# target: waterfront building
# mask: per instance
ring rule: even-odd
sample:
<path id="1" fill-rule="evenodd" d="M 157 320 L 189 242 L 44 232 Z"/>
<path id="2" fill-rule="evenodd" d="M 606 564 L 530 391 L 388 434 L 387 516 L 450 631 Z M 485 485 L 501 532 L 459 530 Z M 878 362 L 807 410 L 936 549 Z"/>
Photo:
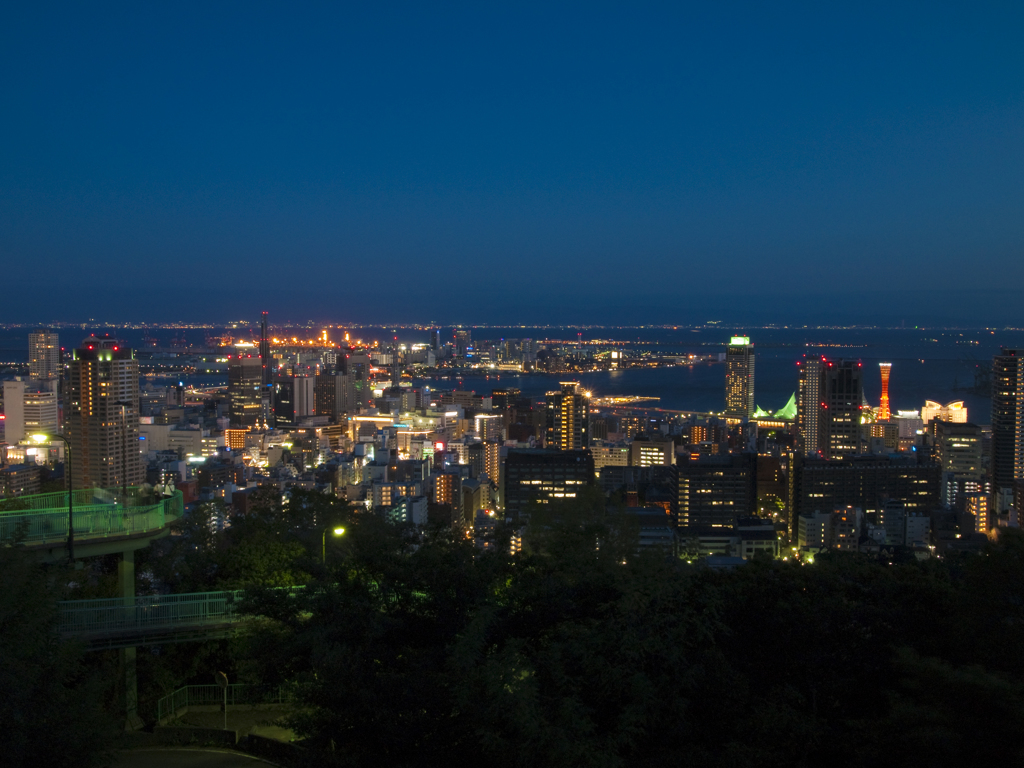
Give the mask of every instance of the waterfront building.
<path id="1" fill-rule="evenodd" d="M 467 329 L 457 329 L 454 334 L 455 346 L 455 353 L 457 358 L 465 358 L 472 354 L 472 337 L 471 330 Z"/>
<path id="2" fill-rule="evenodd" d="M 726 352 L 725 410 L 728 415 L 751 417 L 755 411 L 755 359 L 754 346 L 746 336 L 733 336 Z"/>
<path id="3" fill-rule="evenodd" d="M 921 418 L 923 423 L 927 424 L 935 419 L 939 419 L 943 421 L 957 423 L 966 423 L 968 420 L 968 411 L 963 401 L 954 401 L 942 406 L 937 401 L 926 400 L 925 404 L 921 411 Z"/>
<path id="4" fill-rule="evenodd" d="M 61 374 L 60 365 L 60 351 L 58 333 L 45 329 L 29 332 L 29 376 L 33 379 L 50 379 L 59 378 Z"/>

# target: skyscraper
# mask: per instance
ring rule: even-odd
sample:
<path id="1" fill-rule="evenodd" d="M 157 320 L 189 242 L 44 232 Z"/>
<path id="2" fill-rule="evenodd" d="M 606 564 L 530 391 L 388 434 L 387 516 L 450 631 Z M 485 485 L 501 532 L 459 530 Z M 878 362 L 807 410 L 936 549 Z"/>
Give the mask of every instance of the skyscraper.
<path id="1" fill-rule="evenodd" d="M 34 379 L 48 379 L 60 377 L 60 353 L 58 333 L 44 329 L 40 330 L 29 333 L 29 376 Z"/>
<path id="2" fill-rule="evenodd" d="M 235 427 L 250 428 L 255 427 L 261 422 L 263 414 L 263 390 L 262 381 L 263 371 L 260 357 L 239 350 L 238 354 L 228 356 L 228 388 L 230 424 Z"/>
<path id="3" fill-rule="evenodd" d="M 318 415 L 327 416 L 332 423 L 341 423 L 348 412 L 354 412 L 359 403 L 356 387 L 356 379 L 354 375 L 339 373 L 322 373 L 315 376 L 314 393 L 314 413 Z"/>
<path id="4" fill-rule="evenodd" d="M 1024 351 L 1002 348 L 1000 354 L 993 357 L 992 394 L 992 431 L 991 468 L 993 484 L 993 496 L 998 500 L 1012 493 L 1015 479 L 1024 478 L 1024 365 L 1022 361 Z M 998 509 L 999 514 L 1009 510 Z"/>
<path id="5" fill-rule="evenodd" d="M 261 334 L 259 348 L 259 353 L 262 369 L 261 380 L 261 384 L 264 389 L 268 389 L 272 386 L 273 378 L 273 373 L 270 355 L 270 342 L 268 332 L 268 312 L 263 312 L 261 316 Z"/>
<path id="6" fill-rule="evenodd" d="M 860 429 L 863 397 L 863 381 L 861 362 L 844 360 L 829 361 L 822 357 L 806 357 L 798 363 L 800 371 L 797 416 L 801 450 L 804 455 L 817 455 L 827 459 L 849 458 L 860 453 L 861 443 Z"/>
<path id="7" fill-rule="evenodd" d="M 818 356 L 806 357 L 797 363 L 799 370 L 799 382 L 797 404 L 797 420 L 800 448 L 803 454 L 817 455 L 822 451 L 821 438 L 821 415 L 823 402 L 822 395 L 825 361 L 823 357 Z"/>
<path id="8" fill-rule="evenodd" d="M 145 476 L 139 449 L 139 367 L 132 350 L 114 338 L 93 336 L 84 340 L 79 348 L 75 350 L 69 368 L 68 403 L 64 429 L 72 447 L 71 458 L 72 473 L 75 488 L 132 486 L 141 484 Z"/>
<path id="9" fill-rule="evenodd" d="M 274 425 L 277 429 L 298 427 L 307 418 L 314 415 L 315 401 L 315 378 L 308 376 L 277 376 L 273 386 L 273 403 Z"/>
<path id="10" fill-rule="evenodd" d="M 983 477 L 982 456 L 982 427 L 968 423 L 956 423 L 938 420 L 933 423 L 934 436 L 933 457 L 940 463 L 943 474 L 942 496 L 944 505 L 952 507 L 956 501 L 958 495 L 969 489 L 979 488 Z"/>
<path id="11" fill-rule="evenodd" d="M 521 389 L 512 387 L 508 387 L 500 389 L 493 389 L 491 394 L 493 407 L 498 410 L 506 410 L 515 406 L 521 394 Z"/>
<path id="12" fill-rule="evenodd" d="M 589 448 L 589 394 L 580 390 L 578 382 L 560 382 L 562 390 L 546 393 L 546 408 L 547 418 L 545 447 L 563 450 L 579 450 Z"/>
<path id="13" fill-rule="evenodd" d="M 880 362 L 881 384 L 881 393 L 879 409 L 877 416 L 877 421 L 889 421 L 891 418 L 888 389 L 892 363 L 886 362 Z"/>
<path id="14" fill-rule="evenodd" d="M 259 356 L 261 364 L 260 399 L 260 413 L 257 421 L 263 424 L 271 423 L 273 416 L 273 380 L 276 367 L 273 363 L 270 352 L 270 342 L 268 330 L 268 312 L 263 312 L 261 316 L 261 333 L 259 347 Z"/>
<path id="15" fill-rule="evenodd" d="M 860 430 L 863 394 L 862 363 L 850 360 L 825 361 L 822 391 L 822 406 L 820 414 L 822 441 L 821 448 L 825 459 L 845 459 L 860 453 Z"/>
<path id="16" fill-rule="evenodd" d="M 466 357 L 472 351 L 472 345 L 471 330 L 467 329 L 461 330 L 455 330 L 455 352 L 457 357 L 462 358 Z"/>
<path id="17" fill-rule="evenodd" d="M 754 396 L 755 374 L 755 359 L 754 346 L 746 336 L 733 336 L 726 353 L 725 406 L 726 413 L 736 416 L 751 416 L 755 410 Z"/>

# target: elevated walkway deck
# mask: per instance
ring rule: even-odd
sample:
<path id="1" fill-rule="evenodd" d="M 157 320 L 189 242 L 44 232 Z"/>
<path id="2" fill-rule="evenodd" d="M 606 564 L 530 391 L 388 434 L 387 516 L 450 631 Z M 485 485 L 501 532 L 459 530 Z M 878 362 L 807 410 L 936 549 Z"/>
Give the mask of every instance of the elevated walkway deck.
<path id="1" fill-rule="evenodd" d="M 121 489 L 104 489 L 94 488 L 73 491 L 73 514 L 76 557 L 88 557 L 138 549 L 146 546 L 154 539 L 168 534 L 168 525 L 183 514 L 183 500 L 180 490 L 168 497 L 157 497 L 138 488 L 129 488 L 126 495 Z M 20 508 L 0 512 L 0 545 L 19 543 L 43 559 L 53 561 L 67 557 L 66 544 L 68 532 L 68 492 L 53 493 L 19 497 L 9 501 Z"/>
<path id="2" fill-rule="evenodd" d="M 229 636 L 243 618 L 235 611 L 243 595 L 241 591 L 212 592 L 136 597 L 129 601 L 122 598 L 65 601 L 59 602 L 59 630 L 65 637 L 76 637 L 85 641 L 91 649 L 118 648 L 213 639 Z"/>

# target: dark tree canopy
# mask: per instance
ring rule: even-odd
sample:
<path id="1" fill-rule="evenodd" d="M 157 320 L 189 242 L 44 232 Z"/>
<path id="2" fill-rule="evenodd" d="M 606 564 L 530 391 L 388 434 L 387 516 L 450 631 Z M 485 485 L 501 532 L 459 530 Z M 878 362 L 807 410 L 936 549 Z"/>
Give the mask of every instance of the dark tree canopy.
<path id="1" fill-rule="evenodd" d="M 656 556 L 637 556 L 635 540 L 585 498 L 535 514 L 524 555 L 480 554 L 469 541 L 439 533 L 422 542 L 370 515 L 354 515 L 332 561 L 298 598 L 264 590 L 251 600 L 249 609 L 264 616 L 246 639 L 245 672 L 253 681 L 292 685 L 308 707 L 292 724 L 327 761 L 342 765 L 646 766 L 942 765 L 1013 764 L 1024 756 L 1024 670 L 1018 653 L 1024 586 L 1024 538 L 1012 531 L 980 557 L 892 565 L 841 555 L 819 557 L 814 567 L 764 560 L 724 573 Z"/>

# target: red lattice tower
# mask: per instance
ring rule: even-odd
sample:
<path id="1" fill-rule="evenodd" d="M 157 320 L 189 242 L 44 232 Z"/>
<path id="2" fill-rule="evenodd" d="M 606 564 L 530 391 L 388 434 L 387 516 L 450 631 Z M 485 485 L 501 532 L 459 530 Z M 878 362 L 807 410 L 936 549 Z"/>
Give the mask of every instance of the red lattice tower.
<path id="1" fill-rule="evenodd" d="M 879 363 L 881 375 L 881 393 L 880 404 L 877 421 L 889 421 L 891 417 L 889 395 L 889 381 L 892 364 L 887 362 Z"/>

